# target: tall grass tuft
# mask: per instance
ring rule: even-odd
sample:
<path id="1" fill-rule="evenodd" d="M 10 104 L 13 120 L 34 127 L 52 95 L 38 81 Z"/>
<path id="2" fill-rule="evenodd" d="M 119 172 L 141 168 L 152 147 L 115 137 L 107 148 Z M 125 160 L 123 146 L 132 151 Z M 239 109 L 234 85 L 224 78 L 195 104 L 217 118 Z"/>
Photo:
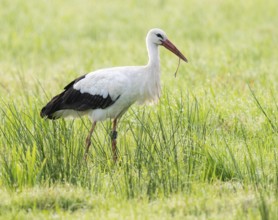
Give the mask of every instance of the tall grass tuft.
<path id="1" fill-rule="evenodd" d="M 273 161 L 277 170 L 276 153 L 268 162 L 264 161 L 264 156 L 272 154 L 274 148 L 270 146 L 277 142 L 274 136 L 267 137 L 268 142 L 256 142 L 246 126 L 241 122 L 235 121 L 237 128 L 241 123 L 241 130 L 227 127 L 223 122 L 222 116 L 204 102 L 199 100 L 196 96 L 188 94 L 177 97 L 166 91 L 159 105 L 155 107 L 140 107 L 132 108 L 122 119 L 119 125 L 118 132 L 119 160 L 117 164 L 112 163 L 110 136 L 111 122 L 99 123 L 92 139 L 92 145 L 87 163 L 83 159 L 85 139 L 91 124 L 87 119 L 47 121 L 40 118 L 38 107 L 27 100 L 23 107 L 19 108 L 14 104 L 8 104 L 4 102 L 1 108 L 2 124 L 0 128 L 1 142 L 0 158 L 1 185 L 13 189 L 43 184 L 52 185 L 58 183 L 68 183 L 87 188 L 96 194 L 113 195 L 121 195 L 127 198 L 136 198 L 143 196 L 153 199 L 181 192 L 190 192 L 193 182 L 237 181 L 244 187 L 251 183 L 255 190 L 264 189 L 273 181 L 277 186 L 277 171 L 275 175 L 267 168 Z"/>
<path id="2" fill-rule="evenodd" d="M 76 145 L 75 135 L 80 136 L 80 131 L 73 126 L 73 122 L 66 123 L 65 121 L 55 122 L 50 122 L 44 121 L 39 118 L 39 111 L 35 106 L 27 105 L 32 109 L 18 109 L 15 104 L 5 104 L 2 110 L 3 119 L 1 129 L 2 142 L 1 155 L 2 172 L 4 177 L 4 185 L 11 187 L 21 187 L 25 185 L 32 186 L 39 183 L 46 182 L 50 184 L 57 181 L 74 183 L 77 184 L 85 178 L 87 168 L 79 158 L 83 156 L 83 150 Z"/>

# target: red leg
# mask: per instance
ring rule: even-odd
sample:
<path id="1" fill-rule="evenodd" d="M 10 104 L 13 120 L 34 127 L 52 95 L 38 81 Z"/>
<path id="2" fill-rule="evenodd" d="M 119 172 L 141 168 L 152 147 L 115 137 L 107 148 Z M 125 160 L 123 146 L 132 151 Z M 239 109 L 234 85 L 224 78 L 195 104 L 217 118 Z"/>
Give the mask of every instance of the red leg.
<path id="1" fill-rule="evenodd" d="M 95 128 L 96 124 L 96 122 L 93 122 L 92 126 L 88 135 L 86 139 L 86 147 L 84 155 L 84 160 L 88 159 L 87 158 L 88 153 L 91 143 L 91 137 Z"/>
<path id="2" fill-rule="evenodd" d="M 118 158 L 117 149 L 117 145 L 116 147 L 117 141 L 116 142 L 117 137 L 117 133 L 116 129 L 117 123 L 117 118 L 115 118 L 113 122 L 113 127 L 111 136 L 112 142 L 112 147 L 113 159 L 116 164 Z"/>

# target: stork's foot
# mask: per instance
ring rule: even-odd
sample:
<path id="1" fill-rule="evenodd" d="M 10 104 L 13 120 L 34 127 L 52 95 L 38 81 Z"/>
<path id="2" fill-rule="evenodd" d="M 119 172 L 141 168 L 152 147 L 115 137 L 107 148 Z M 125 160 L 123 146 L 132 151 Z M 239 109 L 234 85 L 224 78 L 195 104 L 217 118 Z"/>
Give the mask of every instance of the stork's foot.
<path id="1" fill-rule="evenodd" d="M 113 130 L 111 134 L 112 143 L 112 147 L 113 159 L 114 163 L 116 163 L 118 158 L 117 145 L 116 147 L 117 143 L 117 131 Z"/>

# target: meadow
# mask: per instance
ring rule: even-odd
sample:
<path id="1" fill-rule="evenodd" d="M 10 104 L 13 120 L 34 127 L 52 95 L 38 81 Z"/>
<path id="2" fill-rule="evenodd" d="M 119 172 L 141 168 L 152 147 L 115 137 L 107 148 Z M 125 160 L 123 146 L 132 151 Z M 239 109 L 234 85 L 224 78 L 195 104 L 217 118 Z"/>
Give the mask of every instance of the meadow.
<path id="1" fill-rule="evenodd" d="M 106 1 L 71 0 L 65 1 L 44 0 L 40 1 L 2 0 L 0 10 L 0 95 L 0 219 L 278 219 L 278 71 L 278 25 L 277 0 L 249 0 L 243 1 L 202 0 Z M 163 92 L 158 105 L 142 106 L 134 105 L 121 119 L 118 130 L 119 162 L 113 163 L 109 136 L 111 124 L 110 120 L 99 124 L 92 138 L 92 145 L 87 162 L 83 160 L 85 139 L 91 124 L 87 118 L 51 121 L 40 119 L 39 110 L 70 81 L 85 73 L 104 67 L 134 65 L 145 65 L 147 61 L 145 37 L 149 29 L 155 27 L 162 28 L 190 62 L 181 64 L 176 77 L 174 75 L 179 59 L 162 47 L 160 51 Z"/>

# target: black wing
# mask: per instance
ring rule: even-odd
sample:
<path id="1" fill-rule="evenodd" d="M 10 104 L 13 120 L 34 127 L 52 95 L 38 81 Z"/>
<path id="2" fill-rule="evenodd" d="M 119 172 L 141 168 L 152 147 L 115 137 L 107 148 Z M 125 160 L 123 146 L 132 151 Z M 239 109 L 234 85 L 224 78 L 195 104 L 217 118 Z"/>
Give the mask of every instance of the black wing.
<path id="1" fill-rule="evenodd" d="M 60 110 L 67 110 L 84 111 L 92 109 L 97 109 L 99 108 L 104 109 L 112 105 L 119 97 L 119 95 L 116 100 L 112 100 L 112 99 L 109 94 L 106 98 L 100 95 L 94 95 L 87 93 L 81 93 L 80 91 L 73 88 L 73 85 L 77 82 L 81 80 L 85 77 L 85 75 L 76 79 L 70 83 L 65 87 L 63 92 L 56 96 L 52 98 L 52 99 L 46 106 L 42 108 L 41 113 L 40 112 L 41 117 L 45 117 L 51 119 L 57 119 L 57 117 L 55 117 L 54 113 Z"/>

